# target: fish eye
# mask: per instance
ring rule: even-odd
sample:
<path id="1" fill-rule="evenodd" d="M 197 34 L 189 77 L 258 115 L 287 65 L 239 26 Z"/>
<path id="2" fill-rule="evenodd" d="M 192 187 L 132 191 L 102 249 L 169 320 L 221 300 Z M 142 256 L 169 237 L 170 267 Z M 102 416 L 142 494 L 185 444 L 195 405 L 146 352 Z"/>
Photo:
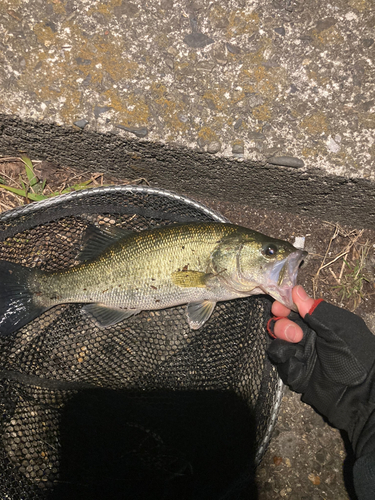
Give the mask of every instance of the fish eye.
<path id="1" fill-rule="evenodd" d="M 278 251 L 277 245 L 270 243 L 266 245 L 265 245 L 262 250 L 263 255 L 264 255 L 267 257 L 274 257 L 277 255 Z"/>

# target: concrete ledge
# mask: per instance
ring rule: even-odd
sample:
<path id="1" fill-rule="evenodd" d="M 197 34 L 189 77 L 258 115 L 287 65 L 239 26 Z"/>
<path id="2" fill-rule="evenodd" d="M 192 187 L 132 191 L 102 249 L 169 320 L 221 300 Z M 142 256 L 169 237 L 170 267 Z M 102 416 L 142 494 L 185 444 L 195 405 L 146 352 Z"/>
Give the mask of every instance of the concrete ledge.
<path id="1" fill-rule="evenodd" d="M 0 15 L 0 154 L 7 155 L 25 151 L 36 159 L 49 159 L 63 165 L 94 171 L 110 172 L 122 178 L 145 178 L 153 184 L 205 199 L 212 198 L 307 215 L 362 227 L 373 227 L 375 215 L 374 201 L 375 163 L 374 35 L 375 11 L 372 0 L 334 0 L 330 3 L 320 0 L 220 0 L 216 2 L 157 0 L 146 3 L 136 0 L 51 0 L 46 3 L 39 0 L 4 0 Z"/>
<path id="2" fill-rule="evenodd" d="M 153 185 L 204 199 L 209 198 L 269 209 L 291 212 L 348 224 L 358 227 L 375 227 L 375 184 L 365 179 L 323 174 L 320 169 L 301 170 L 296 168 L 235 159 L 221 158 L 207 153 L 178 146 L 173 147 L 142 140 L 129 140 L 118 135 L 76 130 L 72 128 L 0 115 L 0 155 L 10 155 L 25 152 L 35 159 L 43 159 L 92 172 L 108 172 L 120 178 L 136 179 L 143 176 Z"/>

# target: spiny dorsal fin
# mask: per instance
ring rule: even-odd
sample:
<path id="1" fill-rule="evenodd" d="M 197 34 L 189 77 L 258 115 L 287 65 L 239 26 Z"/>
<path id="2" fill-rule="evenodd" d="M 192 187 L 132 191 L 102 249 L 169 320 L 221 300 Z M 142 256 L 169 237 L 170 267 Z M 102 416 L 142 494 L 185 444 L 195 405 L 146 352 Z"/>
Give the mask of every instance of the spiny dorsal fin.
<path id="1" fill-rule="evenodd" d="M 100 229 L 92 224 L 87 229 L 84 235 L 84 245 L 82 251 L 79 253 L 78 258 L 81 262 L 91 260 L 97 257 L 106 249 L 113 244 L 121 239 L 131 235 L 133 232 L 116 226 L 110 227 L 106 226 Z"/>

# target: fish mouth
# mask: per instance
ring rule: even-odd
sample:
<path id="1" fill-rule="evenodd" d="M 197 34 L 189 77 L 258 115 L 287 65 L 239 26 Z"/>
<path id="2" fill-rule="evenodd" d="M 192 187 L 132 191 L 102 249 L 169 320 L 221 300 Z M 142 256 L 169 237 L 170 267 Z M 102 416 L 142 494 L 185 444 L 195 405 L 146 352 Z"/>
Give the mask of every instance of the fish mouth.
<path id="1" fill-rule="evenodd" d="M 297 306 L 293 303 L 292 294 L 292 289 L 296 284 L 298 271 L 301 263 L 307 255 L 307 251 L 297 250 L 297 249 L 285 259 L 273 265 L 268 276 L 267 282 L 263 287 L 264 291 L 291 310 L 297 311 Z"/>

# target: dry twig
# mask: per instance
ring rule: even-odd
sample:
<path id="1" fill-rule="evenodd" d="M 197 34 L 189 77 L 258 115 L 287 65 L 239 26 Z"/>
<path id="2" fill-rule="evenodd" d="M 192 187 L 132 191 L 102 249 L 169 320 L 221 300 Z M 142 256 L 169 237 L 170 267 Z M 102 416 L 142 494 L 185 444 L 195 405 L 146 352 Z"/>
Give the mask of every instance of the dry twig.
<path id="1" fill-rule="evenodd" d="M 355 230 L 347 231 L 337 224 L 335 225 L 327 223 L 335 228 L 320 266 L 313 279 L 313 292 L 315 298 L 317 291 L 320 278 L 320 274 L 323 269 L 327 269 L 333 277 L 337 285 L 333 287 L 338 289 L 341 296 L 341 300 L 346 299 L 353 301 L 354 309 L 358 306 L 361 300 L 363 283 L 368 280 L 363 271 L 369 250 L 369 242 L 360 243 L 360 238 L 363 236 L 364 230 Z M 333 241 L 339 236 L 349 239 L 348 243 L 331 259 L 327 262 L 328 257 L 330 254 Z M 333 270 L 331 266 L 339 261 L 342 258 L 342 263 L 338 274 Z M 351 258 L 348 257 L 352 254 Z"/>

